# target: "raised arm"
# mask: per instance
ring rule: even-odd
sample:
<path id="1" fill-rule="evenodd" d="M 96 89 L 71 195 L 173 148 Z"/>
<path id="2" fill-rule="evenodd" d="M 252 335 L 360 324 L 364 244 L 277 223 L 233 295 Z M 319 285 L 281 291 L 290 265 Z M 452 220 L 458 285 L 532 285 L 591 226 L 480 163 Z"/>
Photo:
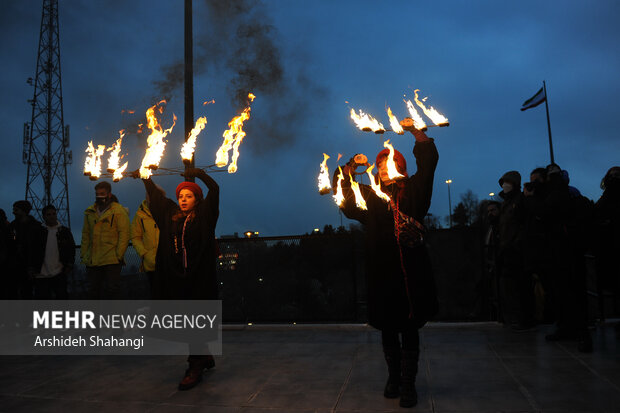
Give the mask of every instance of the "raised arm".
<path id="1" fill-rule="evenodd" d="M 400 122 L 404 129 L 409 131 L 415 136 L 415 142 L 413 152 L 416 162 L 416 173 L 408 178 L 407 186 L 409 191 L 412 191 L 415 195 L 415 219 L 422 220 L 428 211 L 431 201 L 435 170 L 438 162 L 439 157 L 437 149 L 434 143 L 434 139 L 428 137 L 425 132 L 417 129 L 413 126 L 413 122 L 409 117 Z"/>
<path id="2" fill-rule="evenodd" d="M 149 197 L 149 208 L 156 223 L 161 227 L 166 218 L 166 211 L 177 208 L 176 203 L 170 199 L 166 197 L 164 192 L 153 182 L 152 178 L 142 179 L 142 180 Z"/>
<path id="3" fill-rule="evenodd" d="M 184 175 L 187 178 L 198 178 L 205 184 L 208 189 L 208 193 L 204 202 L 201 203 L 200 207 L 201 211 L 208 214 L 216 221 L 219 215 L 219 186 L 214 179 L 209 176 L 205 171 L 199 168 L 189 168 Z"/>

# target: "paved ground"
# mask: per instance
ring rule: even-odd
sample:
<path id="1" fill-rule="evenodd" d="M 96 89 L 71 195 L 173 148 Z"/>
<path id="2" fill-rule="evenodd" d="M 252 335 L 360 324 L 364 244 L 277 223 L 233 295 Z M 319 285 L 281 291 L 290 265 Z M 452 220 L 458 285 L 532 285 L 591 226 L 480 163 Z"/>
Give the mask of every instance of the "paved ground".
<path id="1" fill-rule="evenodd" d="M 103 357 L 88 356 L 0 357 L 0 411 L 13 412 L 228 412 L 374 412 L 407 411 L 398 407 L 398 400 L 383 399 L 382 392 L 387 373 L 382 356 L 379 333 L 365 326 L 253 326 L 245 328 L 227 328 L 224 333 L 224 355 L 216 358 L 217 367 L 207 373 L 204 382 L 190 391 L 180 392 L 175 389 L 185 367 L 184 357 L 129 356 Z M 620 412 L 620 334 L 610 325 L 599 326 L 594 333 L 594 354 L 579 354 L 574 343 L 548 344 L 543 337 L 552 327 L 546 326 L 532 332 L 516 333 L 504 329 L 494 323 L 477 324 L 431 324 L 422 330 L 420 373 L 418 377 L 419 404 L 410 412 Z"/>

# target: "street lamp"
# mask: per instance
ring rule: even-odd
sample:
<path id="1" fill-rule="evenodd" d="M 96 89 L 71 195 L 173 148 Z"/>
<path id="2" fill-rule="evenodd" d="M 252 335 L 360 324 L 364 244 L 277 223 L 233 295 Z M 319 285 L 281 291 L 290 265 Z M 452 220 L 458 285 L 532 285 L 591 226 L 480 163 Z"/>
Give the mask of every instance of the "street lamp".
<path id="1" fill-rule="evenodd" d="M 451 229 L 452 227 L 452 214 L 451 203 L 450 184 L 453 182 L 451 181 L 453 180 L 449 179 L 444 182 L 448 185 L 448 189 L 449 207 L 449 225 Z"/>

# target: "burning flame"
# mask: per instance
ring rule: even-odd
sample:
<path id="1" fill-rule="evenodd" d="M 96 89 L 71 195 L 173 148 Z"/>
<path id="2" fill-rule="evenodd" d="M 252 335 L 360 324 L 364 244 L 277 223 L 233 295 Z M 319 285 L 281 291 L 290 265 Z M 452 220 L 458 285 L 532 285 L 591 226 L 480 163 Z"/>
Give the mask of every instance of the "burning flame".
<path id="1" fill-rule="evenodd" d="M 386 164 L 388 172 L 388 178 L 391 180 L 404 177 L 404 175 L 400 174 L 397 169 L 394 160 L 394 150 L 393 146 L 389 142 L 388 140 L 384 142 L 384 147 L 389 149 L 389 154 L 386 161 Z"/>
<path id="2" fill-rule="evenodd" d="M 127 110 L 123 109 L 122 111 L 121 109 L 121 114 L 127 113 L 130 114 L 134 114 L 135 112 L 135 110 Z"/>
<path id="3" fill-rule="evenodd" d="M 339 168 L 339 173 L 337 179 L 337 189 L 336 193 L 333 197 L 335 201 L 338 206 L 342 206 L 343 203 L 345 198 L 344 197 L 342 187 L 342 180 L 344 179 L 341 167 L 339 165 L 338 170 Z"/>
<path id="4" fill-rule="evenodd" d="M 360 109 L 358 115 L 352 107 L 350 113 L 351 119 L 353 120 L 358 128 L 363 131 L 372 131 L 376 133 L 381 133 L 385 132 L 385 129 L 381 123 L 371 116 L 365 113 Z"/>
<path id="5" fill-rule="evenodd" d="M 359 185 L 352 177 L 350 173 L 349 175 L 351 184 L 351 188 L 355 196 L 356 206 L 361 209 L 363 210 L 367 210 L 366 202 L 365 201 L 361 193 Z"/>
<path id="6" fill-rule="evenodd" d="M 146 115 L 148 122 L 148 127 L 151 131 L 151 132 L 147 139 L 147 149 L 139 171 L 141 179 L 146 179 L 150 177 L 152 173 L 151 169 L 157 169 L 162 158 L 166 143 L 164 139 L 172 130 L 176 123 L 177 118 L 173 114 L 173 125 L 168 129 L 164 130 L 159 123 L 155 114 L 156 109 L 161 113 L 163 113 L 163 107 L 159 105 L 166 102 L 163 99 L 161 102 L 151 107 L 146 111 Z"/>
<path id="7" fill-rule="evenodd" d="M 120 153 L 122 140 L 126 131 L 122 130 L 119 133 L 119 137 L 113 145 L 113 146 L 106 150 L 111 152 L 108 161 L 108 165 L 107 172 L 112 173 L 119 168 L 120 158 Z"/>
<path id="8" fill-rule="evenodd" d="M 184 161 L 191 161 L 195 150 L 196 142 L 198 134 L 204 129 L 207 123 L 207 118 L 203 116 L 198 119 L 194 127 L 191 131 L 189 137 L 186 142 L 183 143 L 181 151 L 181 156 Z"/>
<path id="9" fill-rule="evenodd" d="M 210 104 L 214 104 L 215 102 L 215 101 L 213 98 L 211 101 L 207 101 L 203 102 L 203 106 L 206 105 Z"/>
<path id="10" fill-rule="evenodd" d="M 84 175 L 89 176 L 94 180 L 98 179 L 101 173 L 101 158 L 105 150 L 105 145 L 98 145 L 97 149 L 94 148 L 92 141 L 89 141 L 88 146 L 85 152 L 89 154 L 86 159 L 84 167 Z"/>
<path id="11" fill-rule="evenodd" d="M 390 197 L 381 190 L 381 187 L 379 183 L 376 183 L 375 177 L 372 173 L 372 171 L 375 166 L 375 164 L 374 164 L 366 170 L 367 173 L 370 179 L 371 186 L 377 196 L 382 199 L 388 202 L 390 201 Z"/>
<path id="12" fill-rule="evenodd" d="M 223 135 L 224 139 L 223 143 L 216 153 L 216 158 L 215 162 L 218 167 L 223 167 L 227 165 L 229 160 L 228 151 L 233 150 L 232 160 L 228 168 L 228 173 L 235 173 L 237 170 L 237 162 L 239 155 L 238 149 L 242 141 L 246 134 L 242 129 L 244 121 L 250 118 L 251 107 L 248 105 L 241 114 L 235 117 L 228 123 L 229 129 L 225 131 Z M 248 98 L 251 103 L 255 97 L 252 93 L 248 93 Z"/>
<path id="13" fill-rule="evenodd" d="M 337 158 L 337 162 L 342 158 L 342 154 L 339 153 Z"/>
<path id="14" fill-rule="evenodd" d="M 128 162 L 125 162 L 122 166 L 114 171 L 113 177 L 113 181 L 116 182 L 120 181 L 123 177 L 123 172 L 127 169 L 128 165 Z"/>
<path id="15" fill-rule="evenodd" d="M 324 159 L 320 166 L 320 173 L 318 178 L 318 182 L 319 192 L 323 193 L 329 191 L 331 188 L 330 178 L 326 161 L 330 158 L 327 154 L 323 153 Z"/>
<path id="16" fill-rule="evenodd" d="M 411 100 L 406 100 L 402 99 L 406 104 L 411 117 L 414 123 L 414 127 L 417 129 L 422 130 L 426 130 L 427 128 L 426 124 L 421 116 L 417 111 Z"/>
<path id="17" fill-rule="evenodd" d="M 389 118 L 392 129 L 395 133 L 402 135 L 404 134 L 404 131 L 397 118 L 393 114 L 390 107 L 387 108 L 387 113 Z"/>
<path id="18" fill-rule="evenodd" d="M 431 106 L 428 109 L 423 102 L 418 99 L 418 95 L 419 89 L 414 90 L 415 96 L 414 100 L 418 106 L 422 109 L 426 116 L 427 116 L 432 120 L 434 124 L 440 126 L 449 124 L 448 119 L 441 114 Z M 427 98 L 422 99 L 425 101 Z"/>
<path id="19" fill-rule="evenodd" d="M 120 181 L 123 177 L 123 172 L 128 168 L 128 162 L 126 162 L 119 168 L 119 164 L 122 157 L 120 154 L 122 140 L 125 134 L 124 129 L 119 132 L 119 138 L 112 147 L 106 150 L 111 151 L 110 156 L 108 160 L 108 166 L 107 171 L 113 174 L 113 181 L 116 182 Z"/>

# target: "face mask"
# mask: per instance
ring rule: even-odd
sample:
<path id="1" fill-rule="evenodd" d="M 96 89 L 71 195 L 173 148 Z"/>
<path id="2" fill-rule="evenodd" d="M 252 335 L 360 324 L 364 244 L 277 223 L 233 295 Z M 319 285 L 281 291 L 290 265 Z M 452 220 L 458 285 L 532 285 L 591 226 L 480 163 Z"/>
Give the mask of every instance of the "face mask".
<path id="1" fill-rule="evenodd" d="M 513 185 L 509 183 L 505 182 L 502 184 L 502 188 L 504 192 L 506 194 L 512 191 L 513 187 Z"/>
<path id="2" fill-rule="evenodd" d="M 97 205 L 101 205 L 99 206 L 105 205 L 107 198 L 108 197 L 96 197 L 96 201 L 95 201 Z"/>

